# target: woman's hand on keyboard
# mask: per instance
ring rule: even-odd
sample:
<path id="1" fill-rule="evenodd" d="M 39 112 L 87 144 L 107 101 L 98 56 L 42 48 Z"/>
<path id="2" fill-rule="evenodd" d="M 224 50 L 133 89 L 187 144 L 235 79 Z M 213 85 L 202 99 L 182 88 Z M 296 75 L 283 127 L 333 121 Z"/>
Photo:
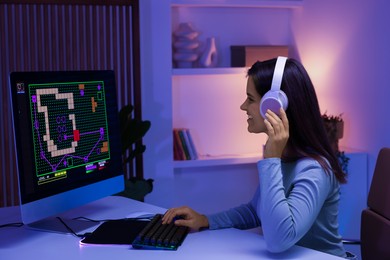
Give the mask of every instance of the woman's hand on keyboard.
<path id="1" fill-rule="evenodd" d="M 184 226 L 188 227 L 193 230 L 197 230 L 197 231 L 202 228 L 208 228 L 209 226 L 208 220 L 206 216 L 202 215 L 190 208 L 185 206 L 182 207 L 174 208 L 169 209 L 164 215 L 162 219 L 162 223 L 164 224 L 168 224 L 174 221 L 175 225 L 180 226 Z"/>

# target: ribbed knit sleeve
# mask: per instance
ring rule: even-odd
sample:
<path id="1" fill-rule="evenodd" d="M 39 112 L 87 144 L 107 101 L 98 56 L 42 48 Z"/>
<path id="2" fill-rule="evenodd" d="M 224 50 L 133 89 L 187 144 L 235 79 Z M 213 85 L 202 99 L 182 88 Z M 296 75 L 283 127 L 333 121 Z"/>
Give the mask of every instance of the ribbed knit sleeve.
<path id="1" fill-rule="evenodd" d="M 283 183 L 281 160 L 277 158 L 270 158 L 258 162 L 258 168 L 260 184 L 260 194 L 257 206 L 257 213 L 260 217 L 264 236 L 268 250 L 272 252 L 280 252 L 289 248 L 295 244 L 309 231 L 320 212 L 329 193 L 331 186 L 331 176 L 325 173 L 322 167 L 315 160 L 306 160 L 296 165 L 294 169 L 290 169 L 296 174 L 287 191 Z M 288 182 L 288 175 L 285 181 Z"/>
<path id="2" fill-rule="evenodd" d="M 256 213 L 256 208 L 258 195 L 259 191 L 257 190 L 255 195 L 250 203 L 241 205 L 241 206 L 230 209 L 216 214 L 206 215 L 208 219 L 209 225 L 209 229 L 215 229 L 230 228 L 232 227 L 240 229 L 247 229 L 254 228 L 260 225 L 259 219 Z"/>

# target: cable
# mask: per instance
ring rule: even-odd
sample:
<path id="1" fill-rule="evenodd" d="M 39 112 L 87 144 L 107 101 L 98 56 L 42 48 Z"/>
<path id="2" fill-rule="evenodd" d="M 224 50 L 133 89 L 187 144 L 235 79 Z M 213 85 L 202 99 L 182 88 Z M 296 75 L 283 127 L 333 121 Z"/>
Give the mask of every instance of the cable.
<path id="1" fill-rule="evenodd" d="M 81 219 L 92 222 L 96 222 L 97 223 L 109 221 L 122 220 L 150 220 L 153 218 L 151 217 L 144 217 L 132 218 L 112 219 L 106 219 L 98 220 L 92 219 L 85 217 L 77 217 L 72 219 L 75 219 L 73 220 Z M 64 220 L 59 217 L 56 218 L 64 225 L 66 229 L 74 235 L 78 237 L 84 237 L 85 234 L 78 234 L 73 231 L 64 221 Z M 20 222 L 16 222 L 12 223 L 1 224 L 0 227 L 0 228 L 13 227 L 20 227 L 24 226 L 24 223 Z"/>
<path id="2" fill-rule="evenodd" d="M 113 219 L 108 219 L 96 220 L 85 217 L 79 217 L 73 218 L 74 220 L 81 219 L 82 219 L 93 222 L 104 222 L 108 221 L 123 220 L 150 220 L 154 217 L 152 216 L 150 217 L 143 217 L 129 218 Z"/>
<path id="3" fill-rule="evenodd" d="M 95 222 L 97 223 L 110 221 L 125 220 L 151 220 L 152 217 L 144 218 L 130 218 L 114 219 L 96 220 L 85 217 L 75 217 L 77 218 L 73 218 L 73 220 L 83 219 L 91 222 Z M 93 233 L 89 232 L 82 234 L 77 234 L 72 228 L 68 226 L 62 218 L 58 217 L 56 217 L 64 226 L 71 234 L 79 238 L 83 238 Z"/>
<path id="4" fill-rule="evenodd" d="M 85 217 L 75 217 L 77 218 L 73 218 L 73 220 L 80 220 L 78 219 L 86 220 L 92 222 L 98 222 L 96 223 L 101 222 L 106 220 L 96 220 Z"/>
<path id="5" fill-rule="evenodd" d="M 71 229 L 62 219 L 63 218 L 57 217 L 56 217 L 65 227 L 71 234 L 77 237 L 82 238 L 86 236 L 86 234 L 78 234 Z"/>
<path id="6" fill-rule="evenodd" d="M 20 222 L 17 222 L 13 223 L 9 223 L 0 225 L 0 228 L 11 227 L 22 227 L 24 224 Z"/>
<path id="7" fill-rule="evenodd" d="M 361 241 L 359 240 L 342 240 L 342 243 L 345 244 L 361 244 Z"/>

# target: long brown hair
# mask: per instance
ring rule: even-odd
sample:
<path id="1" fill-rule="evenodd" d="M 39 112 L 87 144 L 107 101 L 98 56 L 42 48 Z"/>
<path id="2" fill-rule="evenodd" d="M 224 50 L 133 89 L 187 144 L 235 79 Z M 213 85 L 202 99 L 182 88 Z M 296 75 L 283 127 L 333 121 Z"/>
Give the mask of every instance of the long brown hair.
<path id="1" fill-rule="evenodd" d="M 288 153 L 284 154 L 282 159 L 285 161 L 294 161 L 304 157 L 309 157 L 317 160 L 326 172 L 334 174 L 340 183 L 346 183 L 346 175 L 342 170 L 338 159 L 329 142 L 321 115 L 317 97 L 313 84 L 307 72 L 301 63 L 294 59 L 289 58 L 286 63 L 282 80 L 281 88 L 288 97 L 288 107 L 286 112 L 289 122 L 289 138 L 286 146 Z M 257 60 L 248 71 L 248 75 L 253 78 L 257 91 L 262 97 L 271 87 L 272 78 L 277 58 L 261 62 Z"/>

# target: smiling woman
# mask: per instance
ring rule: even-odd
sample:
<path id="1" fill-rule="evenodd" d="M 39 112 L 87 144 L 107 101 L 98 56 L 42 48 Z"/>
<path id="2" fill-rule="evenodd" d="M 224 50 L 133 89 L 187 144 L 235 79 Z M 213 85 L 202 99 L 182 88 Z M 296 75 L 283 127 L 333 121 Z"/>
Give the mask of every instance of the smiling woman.
<path id="1" fill-rule="evenodd" d="M 339 184 L 345 182 L 345 176 L 328 140 L 321 115 L 314 87 L 305 69 L 299 61 L 292 59 L 284 59 L 286 64 L 278 65 L 281 58 L 259 62 L 255 62 L 248 72 L 246 88 L 246 98 L 240 107 L 247 115 L 248 132 L 253 133 L 265 133 L 268 137 L 264 150 L 264 159 L 257 163 L 258 173 L 260 184 L 251 201 L 246 204 L 224 211 L 215 214 L 203 215 L 187 207 L 170 208 L 162 219 L 166 223 L 175 222 L 176 225 L 187 226 L 195 230 L 229 228 L 250 229 L 261 225 L 268 250 L 272 252 L 283 252 L 295 244 L 343 257 L 347 256 L 339 234 L 337 220 L 339 197 Z M 275 105 L 269 106 L 261 112 L 261 106 L 268 98 L 273 99 L 269 102 Z M 288 103 L 288 108 L 279 98 L 280 90 L 284 92 Z M 173 221 L 176 216 L 182 216 L 183 219 Z M 277 95 L 269 95 L 272 91 L 277 91 Z M 274 79 L 280 74 L 280 81 Z"/>

